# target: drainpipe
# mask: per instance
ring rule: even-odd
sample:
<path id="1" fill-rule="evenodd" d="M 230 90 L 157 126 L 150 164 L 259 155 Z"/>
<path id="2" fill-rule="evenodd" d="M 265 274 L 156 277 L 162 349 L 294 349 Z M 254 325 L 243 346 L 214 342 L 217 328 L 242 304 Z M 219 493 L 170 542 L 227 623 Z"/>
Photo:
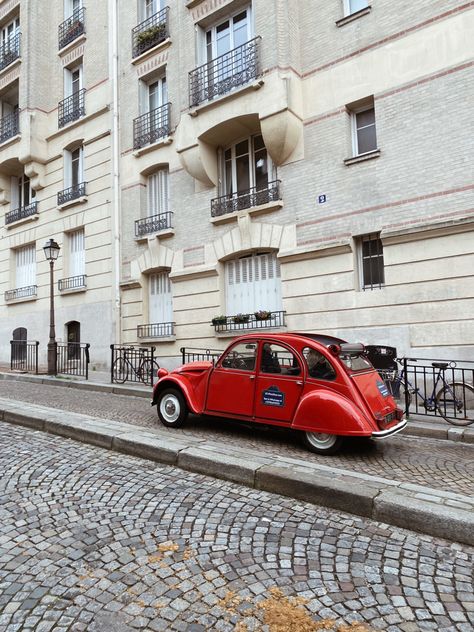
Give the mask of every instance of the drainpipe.
<path id="1" fill-rule="evenodd" d="M 113 342 L 121 344 L 121 300 L 120 287 L 121 265 L 121 210 L 120 187 L 120 148 L 119 125 L 120 114 L 119 97 L 118 50 L 118 0 L 109 0 L 108 7 L 109 35 L 109 74 L 112 86 L 111 104 L 112 118 L 111 151 L 112 189 L 111 211 L 112 229 L 112 265 L 112 288 L 114 295 L 112 313 L 115 329 Z"/>

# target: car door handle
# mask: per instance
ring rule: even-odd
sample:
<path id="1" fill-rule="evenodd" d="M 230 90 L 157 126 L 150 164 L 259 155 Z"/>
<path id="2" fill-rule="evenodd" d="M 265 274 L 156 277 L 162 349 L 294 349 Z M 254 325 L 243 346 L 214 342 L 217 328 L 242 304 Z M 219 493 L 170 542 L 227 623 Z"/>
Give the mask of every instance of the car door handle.
<path id="1" fill-rule="evenodd" d="M 249 378 L 250 380 L 254 380 L 255 379 L 255 375 L 250 375 Z"/>
<path id="2" fill-rule="evenodd" d="M 299 385 L 303 385 L 303 381 L 298 380 L 297 382 L 296 380 L 296 384 Z"/>

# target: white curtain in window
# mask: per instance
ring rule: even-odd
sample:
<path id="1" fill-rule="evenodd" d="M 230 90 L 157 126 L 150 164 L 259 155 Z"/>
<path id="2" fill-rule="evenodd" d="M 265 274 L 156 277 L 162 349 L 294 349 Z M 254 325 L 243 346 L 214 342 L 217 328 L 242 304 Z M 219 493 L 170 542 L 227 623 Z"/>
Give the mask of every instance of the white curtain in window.
<path id="1" fill-rule="evenodd" d="M 163 169 L 151 174 L 148 178 L 147 188 L 148 196 L 148 217 L 169 211 L 169 174 L 168 170 Z"/>
<path id="2" fill-rule="evenodd" d="M 149 280 L 149 323 L 168 323 L 173 321 L 172 290 L 168 271 L 150 275 Z"/>
<path id="3" fill-rule="evenodd" d="M 16 284 L 17 288 L 27 287 L 36 284 L 36 249 L 34 244 L 16 250 Z"/>
<path id="4" fill-rule="evenodd" d="M 84 230 L 82 229 L 69 234 L 69 273 L 70 277 L 84 275 L 85 273 L 85 249 Z"/>
<path id="5" fill-rule="evenodd" d="M 280 265 L 275 253 L 267 253 L 233 260 L 226 263 L 226 314 L 233 315 L 240 313 L 252 313 L 258 310 L 282 311 L 281 284 Z"/>

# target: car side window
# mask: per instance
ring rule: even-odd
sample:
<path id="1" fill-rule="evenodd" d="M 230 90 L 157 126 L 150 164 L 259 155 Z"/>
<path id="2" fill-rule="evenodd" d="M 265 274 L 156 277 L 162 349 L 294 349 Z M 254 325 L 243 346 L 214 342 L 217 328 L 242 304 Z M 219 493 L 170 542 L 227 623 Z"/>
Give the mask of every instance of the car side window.
<path id="1" fill-rule="evenodd" d="M 262 350 L 260 362 L 260 373 L 278 373 L 284 375 L 299 375 L 301 372 L 301 367 L 295 355 L 290 351 L 284 347 L 276 344 L 265 342 L 262 347 Z"/>
<path id="2" fill-rule="evenodd" d="M 308 347 L 303 348 L 303 355 L 307 364 L 309 376 L 317 379 L 328 380 L 332 380 L 336 379 L 336 373 L 333 367 L 323 354 L 316 350 Z"/>
<path id="3" fill-rule="evenodd" d="M 221 362 L 221 366 L 225 368 L 249 371 L 255 370 L 256 360 L 257 343 L 240 343 L 230 349 Z"/>

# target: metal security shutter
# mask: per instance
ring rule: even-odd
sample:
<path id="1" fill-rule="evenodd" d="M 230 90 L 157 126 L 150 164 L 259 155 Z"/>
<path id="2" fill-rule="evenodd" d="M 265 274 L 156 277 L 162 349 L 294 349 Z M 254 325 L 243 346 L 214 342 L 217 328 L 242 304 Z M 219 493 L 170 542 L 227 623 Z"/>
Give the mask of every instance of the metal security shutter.
<path id="1" fill-rule="evenodd" d="M 35 245 L 32 245 L 21 248 L 16 251 L 16 284 L 17 288 L 27 287 L 36 284 L 36 252 Z"/>
<path id="2" fill-rule="evenodd" d="M 148 216 L 152 216 L 169 211 L 169 175 L 168 170 L 163 169 L 154 173 L 148 177 Z"/>
<path id="3" fill-rule="evenodd" d="M 281 284 L 280 265 L 275 253 L 269 253 L 232 260 L 226 263 L 226 314 L 233 315 L 240 313 L 252 313 L 258 310 L 282 311 Z"/>
<path id="4" fill-rule="evenodd" d="M 70 276 L 77 276 L 85 274 L 85 251 L 84 230 L 82 229 L 70 234 L 69 238 L 70 250 L 69 270 Z"/>
<path id="5" fill-rule="evenodd" d="M 167 323 L 173 321 L 172 292 L 168 271 L 156 274 L 150 275 L 149 282 L 149 323 Z"/>

